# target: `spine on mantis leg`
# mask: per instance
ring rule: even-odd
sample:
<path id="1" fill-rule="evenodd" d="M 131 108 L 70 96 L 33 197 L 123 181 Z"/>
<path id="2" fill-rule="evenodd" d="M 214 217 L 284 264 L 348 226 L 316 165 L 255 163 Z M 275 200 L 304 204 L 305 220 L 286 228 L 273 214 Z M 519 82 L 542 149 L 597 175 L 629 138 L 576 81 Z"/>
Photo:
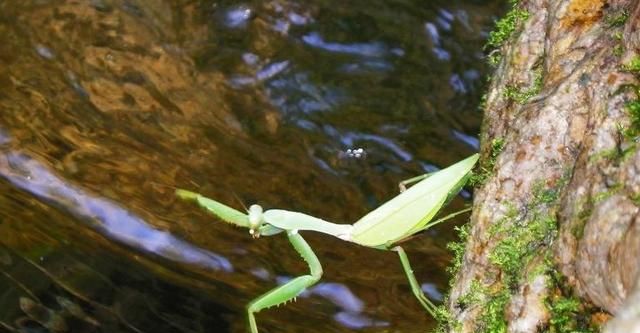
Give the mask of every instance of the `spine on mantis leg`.
<path id="1" fill-rule="evenodd" d="M 250 329 L 252 333 L 258 333 L 257 325 L 254 314 L 264 309 L 277 305 L 285 303 L 290 300 L 294 299 L 307 288 L 319 281 L 323 272 L 321 265 L 317 257 L 305 240 L 298 234 L 296 230 L 286 231 L 290 241 L 294 248 L 308 264 L 311 274 L 297 277 L 282 285 L 266 293 L 252 301 L 247 308 L 248 317 Z"/>
<path id="2" fill-rule="evenodd" d="M 221 203 L 203 196 L 197 193 L 181 189 L 177 189 L 175 193 L 179 198 L 197 202 L 202 207 L 225 222 L 237 225 L 238 226 L 247 228 L 251 227 L 248 215 L 234 209 Z"/>
<path id="3" fill-rule="evenodd" d="M 321 265 L 317 257 L 311 248 L 305 240 L 298 234 L 297 230 L 287 231 L 287 233 L 290 241 L 295 250 L 298 252 L 308 265 L 310 270 L 310 275 L 316 277 L 320 279 L 323 272 Z"/>

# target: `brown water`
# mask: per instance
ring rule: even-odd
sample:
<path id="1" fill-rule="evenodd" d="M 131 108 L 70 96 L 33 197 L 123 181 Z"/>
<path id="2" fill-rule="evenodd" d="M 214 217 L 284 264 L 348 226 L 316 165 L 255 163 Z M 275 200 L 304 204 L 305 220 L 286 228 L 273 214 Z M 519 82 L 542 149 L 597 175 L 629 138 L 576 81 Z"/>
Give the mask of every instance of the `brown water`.
<path id="1" fill-rule="evenodd" d="M 476 150 L 481 114 L 477 107 L 487 70 L 482 59 L 482 43 L 500 6 L 492 1 L 249 1 L 245 2 L 168 0 L 0 1 L 0 212 L 0 332 L 244 332 L 244 307 L 252 298 L 307 269 L 282 235 L 253 240 L 246 231 L 227 226 L 174 197 L 172 185 L 196 191 L 241 209 L 242 203 L 296 210 L 337 222 L 352 222 L 397 193 L 397 181 L 453 163 Z M 395 253 L 357 247 L 322 235 L 304 234 L 324 265 L 323 281 L 295 303 L 258 314 L 260 332 L 422 332 L 433 324 L 412 296 Z M 436 301 L 447 288 L 445 268 L 450 257 L 444 245 L 452 239 L 451 222 L 416 237 L 405 245 L 424 290 Z M 449 209 L 460 208 L 464 202 L 460 197 Z M 347 149 L 363 148 L 360 158 Z"/>

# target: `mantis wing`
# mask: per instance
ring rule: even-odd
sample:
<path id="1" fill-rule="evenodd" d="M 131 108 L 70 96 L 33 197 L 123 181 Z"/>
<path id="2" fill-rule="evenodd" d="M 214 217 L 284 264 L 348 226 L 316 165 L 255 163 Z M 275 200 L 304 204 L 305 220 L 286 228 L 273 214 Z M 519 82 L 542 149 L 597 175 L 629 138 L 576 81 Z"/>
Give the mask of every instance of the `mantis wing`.
<path id="1" fill-rule="evenodd" d="M 465 179 L 479 158 L 477 153 L 464 160 L 437 172 L 416 184 L 410 188 L 363 217 L 355 223 L 352 233 L 352 241 L 365 246 L 386 248 L 390 244 L 403 239 L 422 229 L 438 212 L 451 196 L 459 191 Z"/>
<path id="2" fill-rule="evenodd" d="M 249 219 L 248 215 L 216 201 L 205 197 L 197 193 L 181 189 L 176 190 L 176 195 L 182 199 L 196 201 L 201 206 L 219 218 L 226 222 L 242 227 L 250 228 Z"/>

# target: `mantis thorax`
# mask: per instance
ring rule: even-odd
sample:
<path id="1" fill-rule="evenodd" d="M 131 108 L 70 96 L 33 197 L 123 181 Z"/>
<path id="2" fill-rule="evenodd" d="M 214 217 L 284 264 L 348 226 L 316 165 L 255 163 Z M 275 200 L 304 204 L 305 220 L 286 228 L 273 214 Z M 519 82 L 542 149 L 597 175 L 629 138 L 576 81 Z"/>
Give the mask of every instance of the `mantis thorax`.
<path id="1" fill-rule="evenodd" d="M 248 215 L 249 217 L 249 225 L 250 229 L 249 232 L 254 238 L 258 238 L 260 236 L 259 229 L 264 222 L 263 213 L 263 208 L 256 204 L 254 204 L 249 207 Z"/>

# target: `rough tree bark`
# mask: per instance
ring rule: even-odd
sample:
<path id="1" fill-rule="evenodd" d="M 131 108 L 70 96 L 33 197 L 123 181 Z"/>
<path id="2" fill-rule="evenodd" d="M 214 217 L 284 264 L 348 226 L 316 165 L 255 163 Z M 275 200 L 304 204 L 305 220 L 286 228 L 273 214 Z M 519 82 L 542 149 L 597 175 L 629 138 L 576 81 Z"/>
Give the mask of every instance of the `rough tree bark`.
<path id="1" fill-rule="evenodd" d="M 474 207 L 466 249 L 447 304 L 451 319 L 449 328 L 450 332 L 539 332 L 588 331 L 602 323 L 605 332 L 640 332 L 640 289 L 637 285 L 640 271 L 640 151 L 636 149 L 640 126 L 640 103 L 638 98 L 640 3 L 628 0 L 525 0 L 515 5 L 509 19 L 515 28 L 506 43 L 499 48 L 501 57 L 488 92 L 482 136 L 484 180 L 475 193 Z"/>

